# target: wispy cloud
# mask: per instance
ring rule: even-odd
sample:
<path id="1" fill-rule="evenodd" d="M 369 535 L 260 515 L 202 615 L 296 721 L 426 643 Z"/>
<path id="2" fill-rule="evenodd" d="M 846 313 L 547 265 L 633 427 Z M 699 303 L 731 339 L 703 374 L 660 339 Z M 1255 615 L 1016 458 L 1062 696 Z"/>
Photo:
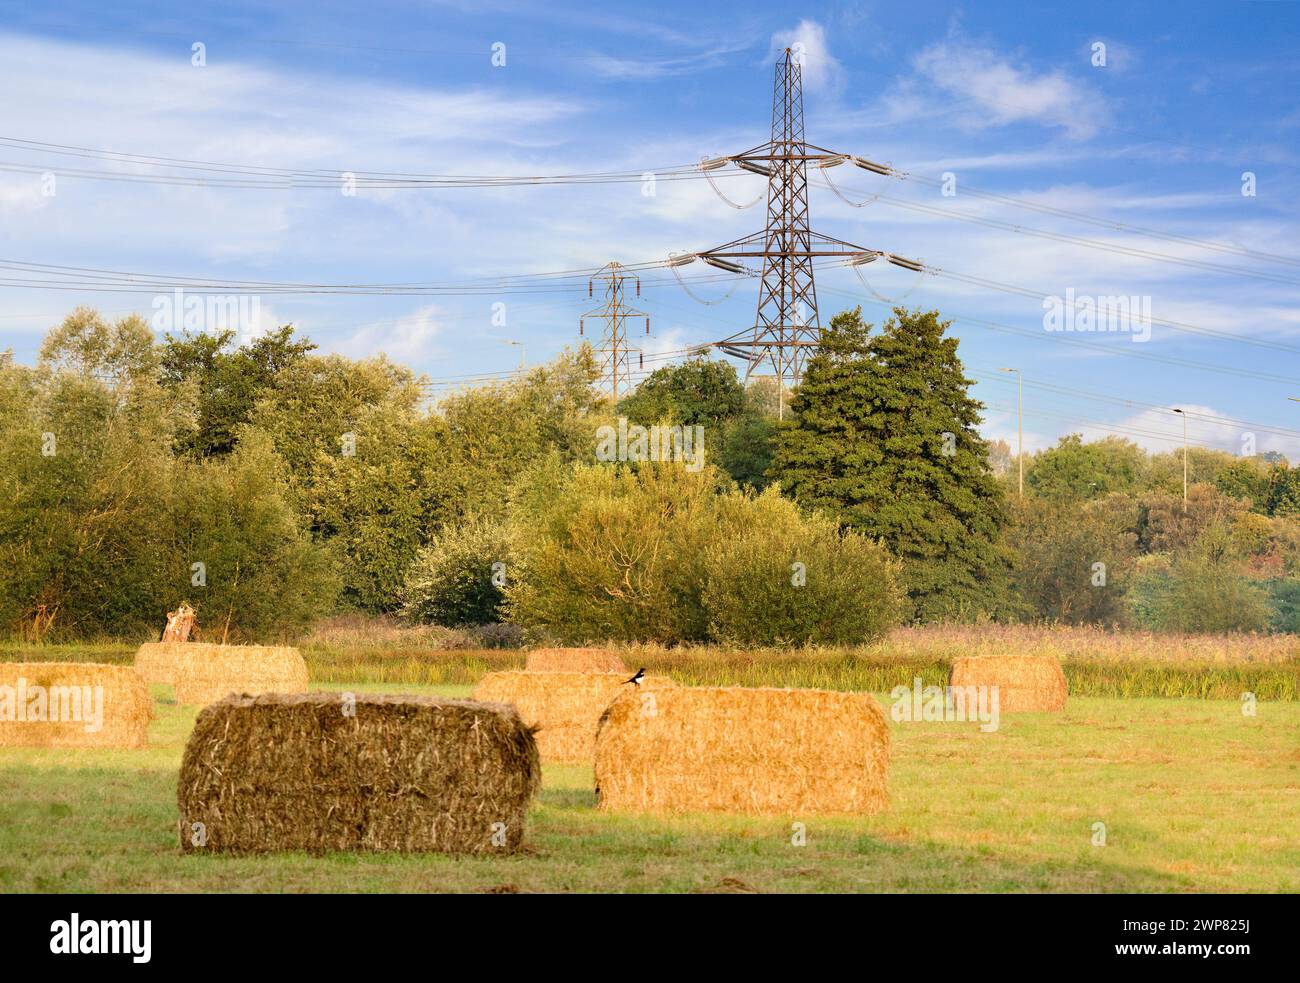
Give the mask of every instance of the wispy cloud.
<path id="1" fill-rule="evenodd" d="M 1102 97 L 1084 84 L 1060 71 L 1036 73 L 1031 69 L 1014 64 L 1010 58 L 988 47 L 952 37 L 923 49 L 914 59 L 914 66 L 923 78 L 943 92 L 959 97 L 959 117 L 965 125 L 975 128 L 1025 122 L 1033 122 L 1062 129 L 1075 138 L 1086 138 L 1095 134 L 1107 111 Z"/>
<path id="2" fill-rule="evenodd" d="M 830 51 L 825 28 L 817 22 L 805 19 L 792 29 L 780 30 L 773 34 L 769 50 L 769 61 L 778 58 L 788 47 L 801 64 L 803 82 L 806 89 L 835 91 L 843 85 L 844 70 L 841 64 Z"/>

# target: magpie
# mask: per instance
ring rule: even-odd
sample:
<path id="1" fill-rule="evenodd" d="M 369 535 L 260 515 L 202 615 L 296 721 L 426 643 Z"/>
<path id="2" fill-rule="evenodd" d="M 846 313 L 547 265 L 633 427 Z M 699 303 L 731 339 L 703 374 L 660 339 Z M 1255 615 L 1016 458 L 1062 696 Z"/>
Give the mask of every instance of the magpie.
<path id="1" fill-rule="evenodd" d="M 625 685 L 629 683 L 634 685 L 639 686 L 645 674 L 645 669 L 642 667 L 637 670 L 636 675 L 625 681 Z"/>

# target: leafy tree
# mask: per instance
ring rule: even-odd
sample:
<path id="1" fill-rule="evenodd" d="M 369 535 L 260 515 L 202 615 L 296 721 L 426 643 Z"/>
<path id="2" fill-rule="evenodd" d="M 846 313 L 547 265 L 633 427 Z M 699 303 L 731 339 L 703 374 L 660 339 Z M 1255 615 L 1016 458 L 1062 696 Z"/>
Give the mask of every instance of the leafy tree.
<path id="1" fill-rule="evenodd" d="M 156 540 L 155 526 L 166 507 L 170 414 L 154 379 L 156 367 L 150 331 L 140 318 L 130 317 L 109 324 L 92 310 L 79 308 L 45 338 L 35 370 L 5 364 L 0 370 L 5 395 L 0 400 L 0 488 L 0 610 L 7 625 L 29 635 L 90 636 L 140 631 L 151 619 L 151 606 L 165 557 Z"/>
<path id="2" fill-rule="evenodd" d="M 292 325 L 285 325 L 239 348 L 230 348 L 236 334 L 228 329 L 211 335 L 205 332 L 177 337 L 167 335 L 161 351 L 162 383 L 172 391 L 184 397 L 192 406 L 192 422 L 177 438 L 178 451 L 199 457 L 231 453 L 238 441 L 239 429 L 250 420 L 257 402 L 274 385 L 279 372 L 302 361 L 316 346 L 309 341 L 294 339 Z"/>
<path id="3" fill-rule="evenodd" d="M 726 644 L 746 645 L 859 644 L 878 638 L 899 620 L 903 598 L 896 582 L 897 564 L 881 546 L 852 531 L 841 530 L 835 521 L 823 515 L 802 516 L 795 505 L 772 488 L 760 496 L 731 496 L 722 503 L 732 515 L 720 525 L 727 534 L 717 537 L 705 553 L 703 600 L 709 616 L 711 637 Z"/>
<path id="4" fill-rule="evenodd" d="M 1300 516 L 1300 467 L 1288 468 L 1285 463 L 1275 466 L 1270 474 L 1267 507 L 1268 514 L 1272 516 L 1284 516 L 1293 517 Z"/>
<path id="5" fill-rule="evenodd" d="M 719 464 L 741 486 L 759 490 L 768 485 L 767 472 L 771 466 L 777 431 L 777 422 L 773 417 L 754 411 L 748 411 L 725 426 Z"/>
<path id="6" fill-rule="evenodd" d="M 648 425 L 666 418 L 683 425 L 702 425 L 708 428 L 740 415 L 746 404 L 746 395 L 733 366 L 728 363 L 704 357 L 696 357 L 676 364 L 659 368 L 644 380 L 631 395 L 620 403 L 619 412 L 633 421 Z"/>
<path id="7" fill-rule="evenodd" d="M 1269 486 L 1268 469 L 1260 458 L 1236 458 L 1214 476 L 1214 485 L 1220 493 L 1232 498 L 1250 500 L 1252 510 L 1263 513 L 1267 510 Z"/>
<path id="8" fill-rule="evenodd" d="M 1215 522 L 1202 531 L 1192 550 L 1173 559 L 1166 574 L 1154 573 L 1161 581 L 1156 589 L 1148 591 L 1150 601 L 1147 627 L 1168 631 L 1192 632 L 1265 631 L 1276 616 L 1265 588 L 1245 575 L 1242 561 L 1233 543 L 1231 531 L 1225 523 Z"/>
<path id="9" fill-rule="evenodd" d="M 1206 484 L 1194 484 L 1189 487 L 1186 508 L 1183 502 L 1181 490 L 1176 494 L 1157 491 L 1141 498 L 1141 515 L 1137 527 L 1141 548 L 1147 552 L 1179 552 L 1188 550 L 1207 527 L 1214 524 L 1230 525 L 1249 508 L 1249 500 L 1232 498 L 1218 492 L 1214 486 Z"/>
<path id="10" fill-rule="evenodd" d="M 205 638 L 210 640 L 261 641 L 288 640 L 301 634 L 333 607 L 340 581 L 325 551 L 301 528 L 284 486 L 282 462 L 277 458 L 267 435 L 248 429 L 231 455 L 200 461 L 178 461 L 171 484 L 173 494 L 167 525 L 154 533 L 168 542 L 168 575 L 154 601 L 161 613 L 185 599 L 195 607 Z M 196 585 L 195 563 L 202 563 L 202 586 Z"/>
<path id="11" fill-rule="evenodd" d="M 1136 489 L 1143 480 L 1147 465 L 1146 452 L 1130 441 L 1114 436 L 1085 444 L 1080 434 L 1071 434 L 1061 438 L 1056 446 L 1035 455 L 1027 461 L 1025 483 L 1028 490 L 1041 497 L 1055 501 L 1066 501 L 1102 497 L 1113 492 L 1127 492 Z"/>
<path id="12" fill-rule="evenodd" d="M 1184 469 L 1182 447 L 1165 452 L 1151 455 L 1147 460 L 1143 487 L 1149 490 L 1160 490 L 1181 494 Z M 1187 452 L 1187 471 L 1189 484 L 1215 484 L 1219 475 L 1242 459 L 1225 451 L 1200 447 L 1188 447 Z"/>
<path id="13" fill-rule="evenodd" d="M 411 621 L 455 627 L 475 626 L 505 621 L 505 595 L 503 589 L 513 566 L 513 546 L 509 530 L 504 524 L 480 519 L 443 529 L 418 555 L 407 575 L 402 613 Z"/>
<path id="14" fill-rule="evenodd" d="M 654 371 L 617 409 L 632 422 L 647 426 L 662 423 L 704 427 L 706 459 L 719 464 L 735 481 L 757 490 L 766 484 L 765 473 L 770 464 L 775 428 L 775 390 L 764 380 L 745 389 L 731 364 L 701 356 Z"/>
<path id="15" fill-rule="evenodd" d="M 913 617 L 925 620 L 994 614 L 1004 606 L 1007 557 L 998 540 L 1007 518 L 1002 490 L 988 469 L 988 448 L 976 430 L 982 405 L 967 394 L 970 386 L 957 355 L 957 339 L 944 337 L 950 322 L 941 322 L 937 314 L 897 309 L 878 334 L 871 337 L 858 309 L 834 316 L 791 404 L 796 420 L 780 429 L 770 477 L 804 506 L 823 510 L 870 539 L 879 539 L 900 559 Z"/>
<path id="16" fill-rule="evenodd" d="M 574 643 L 603 640 L 700 641 L 708 637 L 708 618 L 701 599 L 702 548 L 713 524 L 715 500 L 725 478 L 711 465 L 692 473 L 678 465 L 649 463 L 637 467 L 577 465 L 568 476 L 551 468 L 539 471 L 517 497 L 518 576 L 509 579 L 506 591 L 512 620 L 533 633 Z"/>
<path id="17" fill-rule="evenodd" d="M 1123 494 L 1115 494 L 1086 502 L 1053 502 L 1029 497 L 1015 505 L 1016 520 L 1008 536 L 1015 557 L 1014 578 L 1016 589 L 1035 618 L 1056 623 L 1120 625 L 1126 618 L 1124 595 L 1137 555 L 1135 528 L 1139 511 L 1135 502 Z"/>
<path id="18" fill-rule="evenodd" d="M 508 488 L 531 466 L 555 453 L 564 462 L 594 462 L 599 425 L 610 422 L 592 385 L 598 375 L 589 346 L 574 352 L 567 350 L 549 364 L 532 370 L 523 378 L 461 391 L 442 400 L 436 411 L 445 424 L 445 440 L 436 471 L 429 476 L 449 509 L 442 521 L 458 520 L 478 515 L 503 516 Z"/>

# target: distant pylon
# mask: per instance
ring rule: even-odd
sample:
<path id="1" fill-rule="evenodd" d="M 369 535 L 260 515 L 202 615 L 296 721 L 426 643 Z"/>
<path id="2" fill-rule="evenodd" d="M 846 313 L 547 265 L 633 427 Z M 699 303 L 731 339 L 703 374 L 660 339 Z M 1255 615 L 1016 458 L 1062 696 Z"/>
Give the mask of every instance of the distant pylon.
<path id="1" fill-rule="evenodd" d="M 781 387 L 799 382 L 807 357 L 819 346 L 821 331 L 813 267 L 816 257 L 837 257 L 854 266 L 883 257 L 893 264 L 916 270 L 915 262 L 814 232 L 810 229 L 807 184 L 807 164 L 827 169 L 847 162 L 880 175 L 893 172 L 888 166 L 808 144 L 805 140 L 801 64 L 789 48 L 776 67 L 770 141 L 749 151 L 701 162 L 706 173 L 729 164 L 768 178 L 766 230 L 671 262 L 674 267 L 698 258 L 717 268 L 762 278 L 754 326 L 715 343 L 724 353 L 746 360 L 746 381 L 758 366 L 769 361 Z M 755 273 L 739 260 L 762 259 L 762 273 Z"/>
<path id="2" fill-rule="evenodd" d="M 603 388 L 617 404 L 621 387 L 625 392 L 631 388 L 631 355 L 636 354 L 639 368 L 644 363 L 641 350 L 628 345 L 627 323 L 629 318 L 644 319 L 645 333 L 649 335 L 650 319 L 645 312 L 628 307 L 624 301 L 625 282 L 633 281 L 636 296 L 640 297 L 640 279 L 634 274 L 630 274 L 617 262 L 610 262 L 600 269 L 589 281 L 589 296 L 594 296 L 594 284 L 599 281 L 603 283 L 605 302 L 604 306 L 584 314 L 580 319 L 580 334 L 585 334 L 585 320 L 598 319 L 603 321 L 602 336 L 599 344 L 594 349 L 598 356 Z"/>

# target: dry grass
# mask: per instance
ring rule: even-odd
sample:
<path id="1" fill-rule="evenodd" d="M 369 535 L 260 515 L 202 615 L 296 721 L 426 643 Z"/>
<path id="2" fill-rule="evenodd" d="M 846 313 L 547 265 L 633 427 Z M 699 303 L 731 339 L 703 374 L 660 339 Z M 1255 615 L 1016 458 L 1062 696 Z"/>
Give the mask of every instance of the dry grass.
<path id="1" fill-rule="evenodd" d="M 465 853 L 512 852 L 522 844 L 526 806 L 540 784 L 540 764 L 534 739 L 513 709 L 502 705 L 428 697 L 316 695 L 233 697 L 203 709 L 184 752 L 177 795 L 182 848 L 188 852 L 258 853 L 295 850 L 317 853 L 348 850 Z"/>
<path id="2" fill-rule="evenodd" d="M 622 673 L 548 672 L 517 671 L 486 674 L 472 693 L 475 699 L 510 704 L 515 707 L 526 724 L 537 729 L 535 734 L 542 759 L 547 762 L 589 764 L 593 760 L 597 728 L 603 712 L 622 690 L 633 688 L 625 685 L 627 677 Z M 677 685 L 667 678 L 650 677 L 643 683 L 660 687 Z"/>
<path id="3" fill-rule="evenodd" d="M 174 685 L 176 702 L 189 705 L 206 705 L 233 693 L 255 694 L 274 692 L 289 694 L 306 692 L 309 680 L 307 666 L 297 649 L 288 647 L 223 645 L 206 643 L 146 643 L 137 651 L 135 665 L 137 671 L 147 682 Z"/>
<path id="4" fill-rule="evenodd" d="M 723 688 L 659 688 L 642 686 L 638 691 L 621 694 L 602 717 L 596 743 L 595 774 L 601 810 L 663 813 L 720 812 L 801 817 L 842 813 L 869 814 L 887 807 L 890 734 L 886 713 L 871 694 L 826 691 Z"/>
<path id="5" fill-rule="evenodd" d="M 141 748 L 147 746 L 147 729 L 153 717 L 153 703 L 146 683 L 131 668 L 92 663 L 23 662 L 0 664 L 0 747 L 73 748 Z"/>
<path id="6" fill-rule="evenodd" d="M 970 687 L 997 688 L 999 713 L 1036 712 L 1056 712 L 1064 709 L 1067 696 L 1067 683 L 1059 662 L 1052 656 L 1007 655 L 960 658 L 953 661 L 949 685 L 954 689 L 964 689 Z"/>
<path id="7" fill-rule="evenodd" d="M 863 650 L 931 659 L 965 656 L 1022 654 L 1053 655 L 1067 663 L 1073 661 L 1199 663 L 1223 665 L 1288 663 L 1300 660 L 1300 636 L 1281 634 L 1184 634 L 1129 631 L 1111 631 L 1096 627 L 1008 625 L 934 625 L 897 629 L 884 639 Z"/>

